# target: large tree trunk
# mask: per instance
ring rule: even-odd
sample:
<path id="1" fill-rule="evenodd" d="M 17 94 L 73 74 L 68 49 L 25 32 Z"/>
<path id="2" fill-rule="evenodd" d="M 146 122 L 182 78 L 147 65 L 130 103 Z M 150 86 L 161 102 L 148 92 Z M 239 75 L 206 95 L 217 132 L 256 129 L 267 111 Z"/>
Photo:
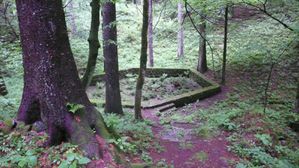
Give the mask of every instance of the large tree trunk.
<path id="1" fill-rule="evenodd" d="M 149 0 L 149 15 L 148 36 L 148 43 L 149 59 L 149 66 L 152 67 L 154 66 L 154 62 L 153 47 L 153 0 Z"/>
<path id="2" fill-rule="evenodd" d="M 223 56 L 222 71 L 222 79 L 221 83 L 224 84 L 225 84 L 226 76 L 226 64 L 227 58 L 226 60 L 227 52 L 227 42 L 228 26 L 228 6 L 226 6 L 225 11 L 225 18 L 224 33 L 224 41 Z"/>
<path id="3" fill-rule="evenodd" d="M 143 3 L 143 21 L 141 39 L 141 47 L 140 64 L 139 73 L 136 86 L 135 99 L 135 104 L 134 108 L 135 112 L 135 119 L 140 120 L 144 119 L 143 118 L 141 112 L 141 107 L 142 91 L 146 69 L 147 59 L 147 39 L 148 21 L 148 4 L 149 6 L 148 0 L 144 0 Z"/>
<path id="4" fill-rule="evenodd" d="M 110 113 L 123 114 L 121 99 L 120 93 L 119 78 L 118 56 L 117 45 L 117 39 L 116 16 L 116 10 L 115 3 L 108 1 L 110 2 L 105 2 L 103 5 L 103 38 L 104 44 L 103 51 L 104 59 L 105 81 L 106 81 L 105 85 L 106 91 L 105 96 L 106 94 L 105 105 L 105 112 Z"/>
<path id="5" fill-rule="evenodd" d="M 182 2 L 178 2 L 178 22 L 179 26 L 178 33 L 178 47 L 177 54 L 178 58 L 182 58 L 184 55 L 184 37 L 183 20 L 183 6 Z"/>
<path id="6" fill-rule="evenodd" d="M 207 65 L 206 50 L 206 22 L 204 16 L 201 16 L 201 23 L 199 29 L 200 32 L 202 36 L 200 39 L 199 48 L 199 56 L 197 70 L 202 73 L 206 72 L 208 69 Z"/>
<path id="7" fill-rule="evenodd" d="M 87 67 L 84 75 L 82 79 L 82 83 L 84 88 L 87 88 L 90 84 L 91 80 L 95 70 L 97 58 L 98 56 L 98 50 L 100 46 L 98 35 L 99 28 L 100 22 L 100 1 L 98 0 L 92 0 L 91 4 L 91 24 L 89 36 L 88 40 L 89 44 L 89 54 Z"/>
<path id="8" fill-rule="evenodd" d="M 24 84 L 22 100 L 19 109 L 17 119 L 27 124 L 31 124 L 41 119 L 47 126 L 47 131 L 49 136 L 48 145 L 58 144 L 63 141 L 67 140 L 74 144 L 78 144 L 88 157 L 100 157 L 102 152 L 93 132 L 93 128 L 102 138 L 111 138 L 101 115 L 89 101 L 80 81 L 74 59 L 71 50 L 67 33 L 65 17 L 61 0 L 16 0 L 23 53 L 24 79 Z M 85 107 L 75 113 L 71 113 L 67 107 L 67 104 L 80 104 Z"/>

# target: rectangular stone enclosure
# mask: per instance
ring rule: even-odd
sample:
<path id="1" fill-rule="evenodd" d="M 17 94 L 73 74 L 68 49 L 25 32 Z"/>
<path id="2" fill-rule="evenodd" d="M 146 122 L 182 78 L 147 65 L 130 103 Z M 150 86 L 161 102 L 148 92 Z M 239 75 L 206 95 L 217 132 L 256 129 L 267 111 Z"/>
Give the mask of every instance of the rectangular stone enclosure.
<path id="1" fill-rule="evenodd" d="M 220 85 L 210 80 L 199 72 L 195 70 L 189 69 L 179 69 L 159 68 L 148 68 L 146 71 L 146 77 L 160 77 L 164 74 L 171 77 L 175 77 L 184 76 L 188 77 L 192 79 L 199 84 L 203 88 L 201 88 L 178 95 L 169 97 L 162 100 L 158 102 L 151 102 L 150 100 L 142 102 L 142 108 L 146 109 L 147 108 L 155 108 L 165 106 L 169 104 L 174 104 L 175 107 L 180 107 L 185 105 L 196 101 L 202 99 L 215 95 L 221 91 Z M 126 78 L 126 74 L 138 74 L 138 68 L 130 68 L 132 69 L 121 70 L 119 71 L 120 79 Z M 100 82 L 104 81 L 105 74 L 101 74 L 93 77 L 91 85 L 95 86 L 96 82 Z M 123 106 L 131 108 L 135 106 L 133 102 L 122 102 Z"/>

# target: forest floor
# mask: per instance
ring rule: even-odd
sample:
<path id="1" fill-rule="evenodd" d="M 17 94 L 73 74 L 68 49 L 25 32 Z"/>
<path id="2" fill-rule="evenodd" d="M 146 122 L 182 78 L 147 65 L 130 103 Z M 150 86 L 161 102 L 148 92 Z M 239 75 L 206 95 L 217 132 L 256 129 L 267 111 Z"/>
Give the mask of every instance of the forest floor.
<path id="1" fill-rule="evenodd" d="M 271 128 L 274 119 L 267 120 L 267 115 L 259 112 L 261 107 L 255 107 L 252 100 L 248 101 L 251 98 L 256 96 L 256 92 L 251 92 L 249 88 L 256 86 L 254 85 L 245 88 L 242 87 L 242 83 L 250 83 L 255 75 L 248 76 L 244 71 L 242 75 L 235 73 L 231 74 L 225 86 L 222 86 L 222 92 L 213 96 L 182 107 L 162 112 L 159 112 L 159 108 L 153 109 L 147 109 L 143 111 L 144 117 L 153 122 L 152 129 L 154 136 L 154 141 L 158 143 L 162 147 L 158 149 L 153 147 L 149 151 L 152 160 L 156 166 L 166 167 L 169 166 L 177 168 L 183 167 L 190 168 L 196 168 L 200 167 L 204 168 L 233 167 L 238 167 L 243 165 L 244 161 L 239 157 L 245 154 L 247 149 L 259 149 L 255 152 L 249 153 L 248 156 L 253 155 L 260 155 L 258 160 L 259 164 L 267 164 L 267 159 L 271 160 L 271 156 L 277 155 L 277 152 L 272 151 L 274 147 L 272 143 L 268 144 L 263 136 L 269 134 L 272 136 L 268 139 L 270 142 L 273 135 L 273 141 L 276 141 L 278 135 L 281 136 L 280 129 L 282 128 L 288 134 L 289 130 L 280 125 L 275 128 Z M 277 146 L 282 145 L 283 147 L 286 139 L 291 146 L 296 145 L 296 135 L 281 135 L 285 138 L 278 138 Z M 217 104 L 223 102 L 229 102 L 233 95 L 238 95 L 238 98 L 233 103 L 240 107 L 234 107 L 234 105 L 224 105 L 223 109 Z M 213 80 L 212 71 L 204 74 Z M 270 153 L 269 159 L 266 153 L 262 153 L 264 149 Z M 278 79 L 274 79 L 273 88 L 278 87 L 274 85 Z M 239 108 L 246 112 L 240 113 L 237 109 Z M 216 112 L 215 118 L 212 116 L 215 114 L 207 114 Z M 270 165 L 277 161 L 269 161 Z M 243 110 L 242 103 L 246 104 Z M 276 107 L 275 103 L 269 106 Z M 285 166 L 288 164 L 282 163 L 281 166 Z M 208 111 L 204 114 L 200 113 L 204 111 Z M 239 152 L 242 148 L 246 150 Z M 263 163 L 263 156 L 266 161 Z M 217 123 L 215 128 L 213 123 Z M 214 109 L 210 112 L 208 109 Z M 242 144 L 246 147 L 240 147 Z M 261 152 L 259 148 L 262 146 Z M 236 139 L 231 137 L 237 137 Z"/>
<path id="2" fill-rule="evenodd" d="M 169 120 L 164 122 L 168 118 L 160 114 L 158 107 L 154 109 L 146 109 L 142 112 L 145 118 L 153 122 L 152 130 L 154 134 L 154 141 L 158 142 L 162 147 L 162 151 L 155 149 L 150 149 L 150 154 L 153 160 L 156 165 L 163 164 L 171 165 L 177 168 L 183 167 L 188 168 L 195 168 L 200 167 L 205 168 L 209 168 L 230 167 L 238 161 L 238 157 L 236 155 L 229 151 L 229 143 L 226 139 L 228 136 L 228 132 L 224 131 L 219 132 L 216 136 L 199 136 L 194 133 L 193 129 L 199 127 L 204 123 L 184 121 L 184 117 L 179 117 L 180 119 L 173 121 Z M 179 116 L 189 116 L 198 111 L 198 109 L 204 109 L 208 108 L 220 100 L 224 100 L 228 97 L 226 96 L 233 88 L 224 86 L 221 93 L 197 102 L 190 104 L 193 110 L 187 112 L 184 107 L 177 108 L 171 113 L 175 112 Z M 173 115 L 174 114 L 169 114 L 168 116 Z M 211 74 L 209 74 L 210 78 Z"/>

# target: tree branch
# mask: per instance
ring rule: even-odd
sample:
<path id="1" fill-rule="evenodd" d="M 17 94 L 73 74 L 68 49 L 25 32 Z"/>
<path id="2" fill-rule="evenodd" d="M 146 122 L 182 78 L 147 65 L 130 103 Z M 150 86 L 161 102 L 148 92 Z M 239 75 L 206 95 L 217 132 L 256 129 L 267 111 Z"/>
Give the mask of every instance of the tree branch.
<path id="1" fill-rule="evenodd" d="M 214 51 L 210 43 L 202 34 L 198 29 L 195 24 L 193 18 L 191 16 L 189 10 L 188 12 L 187 3 L 185 0 L 185 9 L 188 16 L 189 17 L 192 24 L 194 28 L 200 36 L 200 37 L 206 41 L 210 49 L 212 57 L 212 63 L 214 74 L 215 72 L 214 57 Z M 215 77 L 215 74 L 214 75 Z"/>
<path id="2" fill-rule="evenodd" d="M 255 8 L 262 12 L 266 15 L 272 19 L 276 21 L 285 27 L 285 28 L 291 30 L 289 31 L 293 31 L 295 30 L 281 20 L 274 16 L 270 13 L 268 12 L 267 7 L 268 0 L 265 0 L 263 4 L 263 7 L 260 7 L 251 3 L 247 2 L 243 0 L 242 2 L 247 5 Z"/>
<path id="3" fill-rule="evenodd" d="M 64 8 L 65 8 L 73 1 L 71 0 L 70 0 L 67 2 L 66 3 L 63 7 Z"/>

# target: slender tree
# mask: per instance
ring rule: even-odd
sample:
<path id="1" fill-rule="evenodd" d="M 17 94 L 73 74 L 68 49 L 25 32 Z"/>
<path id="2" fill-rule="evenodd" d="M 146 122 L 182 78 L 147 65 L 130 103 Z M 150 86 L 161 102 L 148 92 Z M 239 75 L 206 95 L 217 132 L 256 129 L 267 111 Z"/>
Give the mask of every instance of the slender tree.
<path id="1" fill-rule="evenodd" d="M 183 4 L 180 0 L 178 3 L 178 22 L 179 26 L 178 33 L 178 47 L 177 54 L 178 58 L 180 58 L 184 57 L 184 35 L 183 20 L 184 20 L 183 17 Z"/>
<path id="2" fill-rule="evenodd" d="M 46 124 L 49 137 L 48 141 L 48 145 L 60 144 L 63 141 L 69 141 L 80 146 L 88 157 L 101 157 L 101 146 L 99 145 L 93 130 L 95 130 L 96 134 L 104 138 L 111 138 L 103 119 L 100 114 L 90 102 L 80 81 L 70 45 L 68 36 L 63 8 L 62 0 L 16 0 L 17 11 L 18 15 L 23 56 L 24 78 L 24 84 L 22 100 L 19 109 L 17 119 L 27 124 L 31 124 L 40 120 Z M 83 107 L 73 113 L 70 112 L 71 108 L 75 106 Z"/>
<path id="3" fill-rule="evenodd" d="M 223 56 L 222 71 L 222 79 L 221 83 L 224 84 L 225 84 L 226 76 L 226 64 L 227 58 L 226 60 L 227 52 L 227 42 L 228 26 L 228 6 L 226 6 L 225 9 L 225 17 L 224 32 L 224 41 Z"/>
<path id="4" fill-rule="evenodd" d="M 201 17 L 201 22 L 199 28 L 200 33 L 202 36 L 201 38 L 200 36 L 199 51 L 199 57 L 198 61 L 197 70 L 202 73 L 206 72 L 208 69 L 207 65 L 206 50 L 206 23 L 205 18 L 202 14 L 200 17 Z"/>
<path id="5" fill-rule="evenodd" d="M 149 13 L 148 34 L 148 44 L 149 60 L 149 66 L 152 67 L 154 66 L 154 62 L 153 45 L 153 0 L 149 0 L 149 11 L 148 9 Z"/>
<path id="6" fill-rule="evenodd" d="M 91 10 L 91 24 L 88 41 L 89 43 L 89 53 L 87 67 L 84 75 L 82 79 L 82 83 L 84 88 L 87 88 L 90 84 L 91 80 L 95 70 L 97 58 L 98 56 L 98 50 L 100 46 L 98 35 L 100 22 L 100 1 L 98 0 L 92 0 L 91 4 L 90 2 Z"/>
<path id="7" fill-rule="evenodd" d="M 142 120 L 143 118 L 141 112 L 141 108 L 142 90 L 144 82 L 145 72 L 146 74 L 147 55 L 147 39 L 148 21 L 148 7 L 149 5 L 148 0 L 143 0 L 143 21 L 141 37 L 141 46 L 140 65 L 139 72 L 137 80 L 135 96 L 135 104 L 134 108 L 135 112 L 135 119 L 138 120 Z"/>
<path id="8" fill-rule="evenodd" d="M 103 4 L 102 15 L 103 13 L 103 41 L 104 45 L 103 49 L 104 61 L 105 79 L 106 83 L 105 97 L 105 112 L 110 113 L 123 114 L 121 99 L 120 91 L 119 78 L 118 55 L 117 44 L 117 39 L 116 16 L 116 7 L 114 2 L 108 1 Z"/>

